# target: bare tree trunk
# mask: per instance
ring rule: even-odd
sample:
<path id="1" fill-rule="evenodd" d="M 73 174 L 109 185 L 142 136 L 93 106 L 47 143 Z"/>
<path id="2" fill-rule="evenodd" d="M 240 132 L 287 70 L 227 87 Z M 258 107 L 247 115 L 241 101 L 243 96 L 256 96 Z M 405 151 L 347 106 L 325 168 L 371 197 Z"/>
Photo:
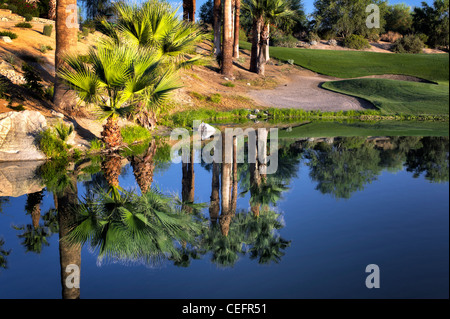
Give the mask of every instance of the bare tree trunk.
<path id="1" fill-rule="evenodd" d="M 195 192 L 195 183 L 194 160 L 194 150 L 192 149 L 189 163 L 182 163 L 182 201 L 184 203 L 192 204 L 194 202 Z M 183 210 L 189 213 L 192 213 L 192 208 L 187 205 L 183 205 Z"/>
<path id="2" fill-rule="evenodd" d="M 237 160 L 237 138 L 233 136 L 233 179 L 231 205 L 231 211 L 234 216 L 236 213 L 237 204 L 238 188 L 238 176 L 237 167 L 238 169 Z"/>
<path id="3" fill-rule="evenodd" d="M 56 6 L 56 39 L 55 62 L 55 70 L 56 72 L 53 101 L 57 109 L 67 112 L 69 114 L 73 112 L 76 105 L 76 101 L 73 94 L 69 95 L 65 94 L 68 88 L 64 84 L 62 80 L 57 75 L 58 71 L 64 63 L 63 57 L 73 49 L 76 49 L 78 38 L 77 33 L 79 29 L 78 23 L 77 0 L 58 0 Z"/>
<path id="4" fill-rule="evenodd" d="M 241 0 L 235 0 L 235 13 L 234 30 L 234 34 L 233 57 L 235 58 L 239 58 L 239 44 L 240 24 L 240 12 Z"/>
<path id="5" fill-rule="evenodd" d="M 211 198 L 210 196 L 211 201 L 209 209 L 210 219 L 212 224 L 216 224 L 219 217 L 220 205 L 220 170 L 220 164 L 213 162 L 212 175 L 212 183 Z"/>
<path id="6" fill-rule="evenodd" d="M 228 236 L 231 219 L 230 201 L 231 173 L 232 163 L 227 163 L 226 156 L 227 152 L 225 142 L 225 134 L 226 133 L 222 132 L 222 164 L 221 181 L 222 179 L 221 188 L 221 202 L 222 210 L 220 218 L 221 231 L 224 236 Z"/>
<path id="7" fill-rule="evenodd" d="M 255 157 L 254 159 L 254 163 L 250 163 L 249 167 L 250 175 L 250 196 L 252 197 L 256 195 L 255 190 L 258 192 L 261 185 L 261 177 L 259 173 L 258 154 L 258 147 L 256 147 Z M 258 217 L 260 213 L 260 203 L 253 203 L 253 205 L 251 205 L 251 210 L 254 216 Z M 256 145 L 258 145 L 258 133 L 256 133 Z"/>
<path id="8" fill-rule="evenodd" d="M 266 54 L 265 58 L 266 56 L 266 61 L 267 63 L 270 59 L 270 54 L 269 50 L 270 46 L 270 23 L 267 23 L 267 30 L 266 51 L 265 56 Z"/>
<path id="9" fill-rule="evenodd" d="M 264 25 L 263 31 L 261 32 L 259 53 L 257 73 L 261 75 L 265 75 L 265 65 L 267 61 L 267 55 L 266 57 L 268 46 L 268 40 L 269 36 L 268 31 L 268 25 Z"/>
<path id="10" fill-rule="evenodd" d="M 221 73 L 228 77 L 233 77 L 233 45 L 232 22 L 232 9 L 231 0 L 224 0 L 224 18 L 223 37 L 222 68 Z"/>
<path id="11" fill-rule="evenodd" d="M 189 21 L 191 22 L 195 22 L 196 4 L 196 0 L 183 0 L 183 20 Z"/>
<path id="12" fill-rule="evenodd" d="M 262 19 L 254 19 L 253 23 L 252 32 L 252 44 L 251 53 L 250 70 L 251 72 L 258 73 L 258 66 L 259 62 L 258 61 L 260 53 L 260 40 L 262 24 Z"/>
<path id="13" fill-rule="evenodd" d="M 213 26 L 214 30 L 214 53 L 216 57 L 221 55 L 222 51 L 221 44 L 221 16 L 222 18 L 221 9 L 221 0 L 214 0 L 213 14 L 214 24 Z"/>
<path id="14" fill-rule="evenodd" d="M 58 212 L 59 234 L 60 269 L 61 273 L 62 297 L 64 299 L 80 299 L 80 288 L 73 287 L 71 288 L 67 286 L 66 279 L 71 273 L 66 271 L 68 265 L 76 265 L 81 270 L 81 244 L 71 245 L 62 239 L 70 232 L 76 220 L 76 214 L 73 206 L 77 204 L 78 193 L 77 192 L 77 181 L 76 176 L 71 176 L 71 185 L 65 189 L 62 195 L 57 197 L 57 202 Z"/>

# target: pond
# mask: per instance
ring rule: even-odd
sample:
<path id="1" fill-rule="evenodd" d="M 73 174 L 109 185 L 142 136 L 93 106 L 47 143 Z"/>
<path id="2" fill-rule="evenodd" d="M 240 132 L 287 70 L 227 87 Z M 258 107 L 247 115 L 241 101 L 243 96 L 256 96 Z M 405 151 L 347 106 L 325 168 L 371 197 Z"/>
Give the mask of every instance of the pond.
<path id="1" fill-rule="evenodd" d="M 348 137 L 280 139 L 278 143 L 278 166 L 275 174 L 264 174 L 262 163 L 195 163 L 200 154 L 191 152 L 190 163 L 173 163 L 170 158 L 171 146 L 163 141 L 155 141 L 139 146 L 140 150 L 105 157 L 93 156 L 76 162 L 0 163 L 0 298 L 165 298 L 169 299 L 214 298 L 281 298 L 449 298 L 449 141 L 448 137 Z M 377 274 L 379 288 L 367 288 L 367 279 Z M 376 265 L 377 271 L 366 271 L 367 265 Z M 79 270 L 79 287 L 67 283 L 75 283 Z"/>

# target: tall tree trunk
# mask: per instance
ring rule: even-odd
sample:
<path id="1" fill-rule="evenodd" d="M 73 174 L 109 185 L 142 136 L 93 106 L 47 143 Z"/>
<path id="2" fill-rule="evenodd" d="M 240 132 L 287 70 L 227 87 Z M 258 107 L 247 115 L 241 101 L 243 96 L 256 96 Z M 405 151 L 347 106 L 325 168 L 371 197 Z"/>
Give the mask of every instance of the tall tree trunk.
<path id="1" fill-rule="evenodd" d="M 49 6 L 48 19 L 53 20 L 57 19 L 56 18 L 56 4 L 57 0 L 50 0 L 49 2 Z"/>
<path id="2" fill-rule="evenodd" d="M 237 204 L 238 190 L 238 176 L 237 167 L 238 169 L 237 160 L 237 138 L 233 136 L 233 181 L 232 190 L 231 207 L 231 211 L 234 216 L 236 213 Z"/>
<path id="3" fill-rule="evenodd" d="M 191 22 L 195 22 L 196 2 L 196 0 L 183 0 L 183 20 L 189 21 Z"/>
<path id="4" fill-rule="evenodd" d="M 257 73 L 261 75 L 265 75 L 265 66 L 267 62 L 267 57 L 266 55 L 268 51 L 268 43 L 269 35 L 268 26 L 269 25 L 265 24 L 261 33 L 259 44 L 259 51 L 258 64 Z"/>
<path id="5" fill-rule="evenodd" d="M 219 217 L 220 207 L 220 164 L 219 164 L 214 161 L 212 165 L 213 165 L 212 170 L 212 186 L 211 195 L 210 199 L 211 201 L 209 209 L 209 213 L 211 222 L 213 225 L 216 224 Z"/>
<path id="6" fill-rule="evenodd" d="M 103 131 L 101 133 L 102 137 L 102 141 L 105 143 L 106 149 L 115 149 L 122 145 L 123 140 L 118 122 L 117 117 L 113 115 L 108 117 L 107 121 L 103 127 Z"/>
<path id="7" fill-rule="evenodd" d="M 230 194 L 231 182 L 231 173 L 232 163 L 227 163 L 226 154 L 229 154 L 229 150 L 227 153 L 225 142 L 225 134 L 226 133 L 222 132 L 222 164 L 221 181 L 222 179 L 221 188 L 221 202 L 222 210 L 220 218 L 220 224 L 222 233 L 224 236 L 228 236 L 231 221 L 232 213 L 231 215 L 230 202 L 231 198 Z"/>
<path id="8" fill-rule="evenodd" d="M 270 46 L 270 23 L 267 23 L 267 32 L 266 49 L 266 54 L 265 52 L 266 61 L 267 63 L 270 59 L 270 50 L 269 52 Z"/>
<path id="9" fill-rule="evenodd" d="M 249 167 L 250 175 L 250 194 L 251 198 L 255 196 L 256 195 L 255 191 L 258 192 L 261 185 L 261 177 L 259 173 L 258 154 L 258 132 L 256 132 L 256 148 L 254 162 L 256 163 L 250 163 Z M 253 205 L 251 205 L 251 212 L 252 210 L 254 217 L 258 217 L 260 213 L 260 203 L 253 203 Z"/>
<path id="10" fill-rule="evenodd" d="M 119 177 L 121 173 L 122 169 L 122 158 L 119 154 L 115 153 L 112 153 L 105 157 L 104 161 L 102 163 L 101 167 L 105 178 L 109 186 L 117 188 L 118 186 L 119 188 Z"/>
<path id="11" fill-rule="evenodd" d="M 191 149 L 190 162 L 188 163 L 182 163 L 182 202 L 191 204 L 194 202 L 195 192 L 195 180 L 194 163 L 194 159 L 195 153 L 193 149 Z M 192 213 L 192 208 L 187 205 L 183 205 L 183 210 L 189 213 Z"/>
<path id="12" fill-rule="evenodd" d="M 146 193 L 151 187 L 153 180 L 153 176 L 154 172 L 155 164 L 153 160 L 157 149 L 155 140 L 152 140 L 148 148 L 146 153 L 143 157 L 137 156 L 132 156 L 131 160 L 131 164 L 136 181 L 140 189 L 142 194 Z"/>
<path id="13" fill-rule="evenodd" d="M 214 31 L 214 54 L 216 57 L 220 56 L 222 52 L 221 43 L 221 16 L 222 18 L 221 10 L 222 6 L 221 5 L 221 0 L 214 0 L 213 13 L 213 17 L 214 23 L 213 27 Z"/>
<path id="14" fill-rule="evenodd" d="M 224 18 L 223 37 L 222 68 L 221 73 L 228 77 L 233 77 L 233 45 L 232 22 L 232 0 L 224 0 Z"/>
<path id="15" fill-rule="evenodd" d="M 55 62 L 55 71 L 58 72 L 64 62 L 63 61 L 64 56 L 71 50 L 76 49 L 78 38 L 77 33 L 79 29 L 78 23 L 77 0 L 58 0 L 56 4 L 56 39 Z M 62 80 L 56 74 L 55 81 L 53 101 L 57 109 L 64 111 L 69 114 L 73 112 L 76 105 L 76 101 L 73 94 L 70 93 L 66 94 L 67 89 Z"/>
<path id="16" fill-rule="evenodd" d="M 81 269 L 81 245 L 77 244 L 73 245 L 68 244 L 63 238 L 69 233 L 75 222 L 77 217 L 73 206 L 77 204 L 78 193 L 77 192 L 77 180 L 76 176 L 71 176 L 71 185 L 65 189 L 61 196 L 58 196 L 55 204 L 58 208 L 59 238 L 60 266 L 62 290 L 62 299 L 80 299 L 80 288 L 73 287 L 69 288 L 66 283 L 66 279 L 71 273 L 66 272 L 67 266 L 72 265 L 78 266 L 78 269 Z"/>
<path id="17" fill-rule="evenodd" d="M 240 12 L 241 0 L 235 0 L 235 11 L 234 30 L 234 38 L 233 53 L 233 57 L 237 59 L 238 57 L 239 59 L 239 43 L 240 23 Z"/>
<path id="18" fill-rule="evenodd" d="M 260 54 L 260 40 L 262 25 L 263 21 L 262 18 L 255 18 L 253 22 L 252 31 L 252 45 L 251 52 L 250 71 L 256 73 L 258 73 L 258 67 L 259 63 L 258 61 Z"/>

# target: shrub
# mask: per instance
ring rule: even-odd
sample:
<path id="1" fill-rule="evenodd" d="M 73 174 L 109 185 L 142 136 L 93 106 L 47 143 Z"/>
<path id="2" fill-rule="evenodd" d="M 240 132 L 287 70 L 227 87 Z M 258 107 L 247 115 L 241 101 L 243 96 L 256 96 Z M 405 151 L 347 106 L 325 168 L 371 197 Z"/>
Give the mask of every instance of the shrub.
<path id="1" fill-rule="evenodd" d="M 399 53 L 415 53 L 413 54 L 421 53 L 424 47 L 424 43 L 422 41 L 418 36 L 413 35 L 409 35 L 397 40 L 394 44 L 393 49 L 394 52 Z"/>
<path id="2" fill-rule="evenodd" d="M 31 14 L 26 14 L 24 15 L 25 21 L 29 22 L 32 21 L 33 17 Z"/>
<path id="3" fill-rule="evenodd" d="M 144 141 L 150 138 L 151 137 L 151 133 L 145 128 L 141 126 L 137 125 L 129 125 L 131 126 L 126 126 L 121 129 L 121 133 L 123 140 L 126 144 L 132 144 L 136 142 L 139 142 Z"/>
<path id="4" fill-rule="evenodd" d="M 219 94 L 212 94 L 214 95 L 210 96 L 210 101 L 214 103 L 220 103 L 222 99 L 222 96 Z"/>
<path id="5" fill-rule="evenodd" d="M 235 84 L 230 81 L 224 83 L 221 85 L 232 88 L 235 87 Z"/>
<path id="6" fill-rule="evenodd" d="M 281 47 L 295 48 L 297 45 L 298 41 L 294 36 L 290 35 L 285 35 L 272 39 L 272 42 L 274 46 Z"/>
<path id="7" fill-rule="evenodd" d="M 52 33 L 53 25 L 44 25 L 43 29 L 43 33 L 45 36 L 49 36 L 50 37 Z"/>
<path id="8" fill-rule="evenodd" d="M 82 34 L 85 38 L 86 37 L 89 35 L 90 31 L 91 30 L 87 27 L 82 27 Z"/>
<path id="9" fill-rule="evenodd" d="M 15 13 L 13 14 L 17 13 L 17 9 L 18 10 L 16 5 L 10 4 L 9 4 L 7 8 L 13 12 L 11 13 Z"/>
<path id="10" fill-rule="evenodd" d="M 53 99 L 54 91 L 54 86 L 51 86 L 47 87 L 44 91 L 44 98 L 45 98 L 50 101 Z"/>
<path id="11" fill-rule="evenodd" d="M 52 50 L 54 49 L 50 46 L 44 45 L 41 44 L 39 50 L 41 52 L 45 54 L 47 51 Z"/>
<path id="12" fill-rule="evenodd" d="M 49 128 L 39 134 L 37 141 L 38 146 L 41 151 L 48 157 L 54 159 L 67 158 L 68 154 L 67 147 L 64 141 L 60 139 L 53 129 Z"/>
<path id="13" fill-rule="evenodd" d="M 241 28 L 239 32 L 239 40 L 241 41 L 245 41 L 249 40 L 247 38 L 247 36 L 244 30 Z"/>
<path id="14" fill-rule="evenodd" d="M 22 66 L 22 70 L 24 71 L 24 77 L 26 81 L 25 87 L 29 89 L 33 92 L 39 95 L 43 95 L 43 85 L 39 82 L 42 81 L 42 80 L 40 76 L 35 69 L 26 63 L 25 62 Z"/>
<path id="15" fill-rule="evenodd" d="M 16 24 L 15 27 L 24 28 L 32 28 L 32 25 L 30 23 L 26 22 L 20 22 Z"/>
<path id="16" fill-rule="evenodd" d="M 0 31 L 0 36 L 7 36 L 11 38 L 13 40 L 17 38 L 18 37 L 17 34 L 9 31 Z"/>
<path id="17" fill-rule="evenodd" d="M 92 140 L 90 143 L 90 151 L 98 151 L 104 148 L 104 146 L 103 141 L 95 139 L 97 140 Z"/>
<path id="18" fill-rule="evenodd" d="M 390 31 L 386 33 L 381 35 L 380 40 L 388 42 L 394 42 L 403 37 L 400 33 L 394 32 L 392 31 Z"/>
<path id="19" fill-rule="evenodd" d="M 195 98 L 201 101 L 207 100 L 205 99 L 207 98 L 203 95 L 199 93 L 195 92 L 191 92 L 191 95 Z"/>
<path id="20" fill-rule="evenodd" d="M 350 35 L 344 39 L 343 43 L 345 47 L 353 49 L 362 50 L 360 49 L 370 48 L 370 44 L 369 44 L 368 40 L 363 37 L 359 35 Z"/>
<path id="21" fill-rule="evenodd" d="M 57 137 L 64 142 L 66 142 L 69 136 L 73 133 L 74 129 L 73 125 L 67 125 L 62 122 L 58 122 L 54 127 L 55 131 Z"/>
<path id="22" fill-rule="evenodd" d="M 310 32 L 307 37 L 307 41 L 310 43 L 314 41 L 318 42 L 320 41 L 320 37 L 315 33 L 314 32 Z"/>

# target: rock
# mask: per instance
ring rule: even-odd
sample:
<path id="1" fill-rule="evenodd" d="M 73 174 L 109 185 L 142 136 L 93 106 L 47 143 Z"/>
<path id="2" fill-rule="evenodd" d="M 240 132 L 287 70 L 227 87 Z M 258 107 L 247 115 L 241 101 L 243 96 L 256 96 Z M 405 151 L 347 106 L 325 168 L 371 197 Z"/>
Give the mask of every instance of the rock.
<path id="1" fill-rule="evenodd" d="M 9 112 L 0 114 L 0 162 L 15 161 L 22 161 L 43 160 L 47 158 L 37 147 L 35 143 L 35 137 L 47 127 L 47 122 L 44 116 L 40 113 L 36 111 L 30 111 L 26 110 L 21 112 Z"/>
<path id="2" fill-rule="evenodd" d="M 0 163 L 0 196 L 5 196 L 18 197 L 30 193 L 38 192 L 44 188 L 43 181 L 37 174 L 37 169 L 45 162 L 41 161 L 27 161 L 23 162 L 6 162 Z"/>
<path id="3" fill-rule="evenodd" d="M 62 119 L 64 118 L 64 114 L 57 112 L 53 110 L 51 112 L 52 116 L 54 116 Z"/>
<path id="4" fill-rule="evenodd" d="M 4 41 L 2 42 L 8 43 L 12 43 L 12 41 L 10 37 L 6 36 L 2 36 L 1 39 Z"/>
<path id="5" fill-rule="evenodd" d="M 251 83 L 247 83 L 247 86 L 251 86 Z"/>
<path id="6" fill-rule="evenodd" d="M 313 46 L 318 44 L 318 42 L 314 40 L 310 42 L 310 45 Z"/>
<path id="7" fill-rule="evenodd" d="M 332 46 L 337 46 L 337 41 L 334 39 L 330 39 L 327 43 Z"/>
<path id="8" fill-rule="evenodd" d="M 216 134 L 216 129 L 210 125 L 206 123 L 203 122 L 198 126 L 197 131 L 200 133 L 201 139 L 202 140 L 208 139 Z"/>
<path id="9" fill-rule="evenodd" d="M 248 114 L 247 117 L 248 119 L 252 120 L 257 118 L 257 116 L 252 114 Z"/>
<path id="10" fill-rule="evenodd" d="M 261 111 L 259 109 L 255 109 L 254 112 L 256 114 L 257 114 Z"/>

